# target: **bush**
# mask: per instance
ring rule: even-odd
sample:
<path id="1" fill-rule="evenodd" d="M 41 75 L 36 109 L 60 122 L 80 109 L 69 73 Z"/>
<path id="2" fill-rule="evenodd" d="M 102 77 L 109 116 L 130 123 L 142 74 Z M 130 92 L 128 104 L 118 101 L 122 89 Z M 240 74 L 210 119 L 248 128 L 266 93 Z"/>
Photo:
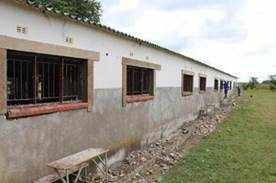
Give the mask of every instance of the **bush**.
<path id="1" fill-rule="evenodd" d="M 271 76 L 270 87 L 271 90 L 275 91 L 276 89 L 276 81 L 275 76 Z"/>
<path id="2" fill-rule="evenodd" d="M 271 83 L 270 88 L 271 90 L 276 91 L 276 85 L 272 84 Z"/>

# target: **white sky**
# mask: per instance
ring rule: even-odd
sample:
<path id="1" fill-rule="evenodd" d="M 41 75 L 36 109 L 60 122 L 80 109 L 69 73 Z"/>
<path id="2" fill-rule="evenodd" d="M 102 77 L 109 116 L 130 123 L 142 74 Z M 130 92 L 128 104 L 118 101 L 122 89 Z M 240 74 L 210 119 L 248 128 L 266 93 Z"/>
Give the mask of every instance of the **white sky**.
<path id="1" fill-rule="evenodd" d="M 102 23 L 124 32 L 155 43 L 194 58 L 240 77 L 240 81 L 248 81 L 250 76 L 254 76 L 258 77 L 260 81 L 267 79 L 268 75 L 276 74 L 276 8 L 276 0 L 101 0 L 103 9 Z"/>

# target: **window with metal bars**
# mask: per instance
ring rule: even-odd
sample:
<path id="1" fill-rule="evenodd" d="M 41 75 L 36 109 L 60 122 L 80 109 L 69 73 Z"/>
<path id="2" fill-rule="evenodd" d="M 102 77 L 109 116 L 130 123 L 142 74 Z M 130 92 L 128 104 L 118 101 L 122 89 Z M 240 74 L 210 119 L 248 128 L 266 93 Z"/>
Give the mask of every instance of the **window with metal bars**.
<path id="1" fill-rule="evenodd" d="M 216 78 L 214 81 L 214 90 L 218 91 L 219 89 L 219 82 Z"/>
<path id="2" fill-rule="evenodd" d="M 200 91 L 206 91 L 206 77 L 200 77 Z"/>
<path id="3" fill-rule="evenodd" d="M 182 77 L 183 77 L 182 82 L 183 80 L 182 86 L 184 87 L 182 87 L 184 94 L 187 93 L 192 93 L 193 91 L 193 75 L 183 74 Z"/>
<path id="4" fill-rule="evenodd" d="M 127 66 L 127 95 L 142 95 L 144 94 L 153 95 L 154 85 L 154 70 L 152 69 L 137 67 L 131 66 Z"/>
<path id="5" fill-rule="evenodd" d="M 222 80 L 220 80 L 220 90 L 222 91 L 224 88 L 224 81 Z"/>
<path id="6" fill-rule="evenodd" d="M 54 103 L 52 102 L 60 103 L 68 101 L 83 101 L 85 96 L 86 79 L 85 74 L 87 61 L 81 59 L 71 58 L 30 53 L 14 51 L 8 51 L 7 62 L 7 90 L 8 99 L 7 103 L 9 106 L 44 103 Z"/>

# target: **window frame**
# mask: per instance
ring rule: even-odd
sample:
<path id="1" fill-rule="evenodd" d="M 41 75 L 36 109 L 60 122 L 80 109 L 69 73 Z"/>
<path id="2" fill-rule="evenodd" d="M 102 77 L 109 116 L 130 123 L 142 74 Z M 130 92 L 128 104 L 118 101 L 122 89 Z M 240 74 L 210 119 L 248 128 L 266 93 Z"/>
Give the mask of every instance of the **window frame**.
<path id="1" fill-rule="evenodd" d="M 34 103 L 18 105 L 8 105 L 8 95 L 7 91 L 8 79 L 8 52 L 11 51 L 33 54 L 34 55 L 36 54 L 47 55 L 55 57 L 61 57 L 63 56 L 51 55 L 43 53 L 38 53 L 16 50 L 6 49 L 2 49 L 5 54 L 5 59 L 3 56 L 5 62 L 4 66 L 5 70 L 5 74 L 4 81 L 6 90 L 5 91 L 5 100 L 1 99 L 6 102 L 5 103 L 2 108 L 2 114 L 6 115 L 7 119 L 11 120 L 14 119 L 23 118 L 42 115 L 59 112 L 63 112 L 71 110 L 87 109 L 88 112 L 92 110 L 93 103 L 94 87 L 94 80 L 93 82 L 94 74 L 94 61 L 96 60 L 92 60 L 81 58 L 76 58 L 79 62 L 86 62 L 84 63 L 80 63 L 84 66 L 83 70 L 84 74 L 83 76 L 85 79 L 83 85 L 83 94 L 82 100 L 72 100 L 60 102 L 60 101 L 56 102 Z M 67 56 L 63 58 L 75 59 Z"/>
<path id="2" fill-rule="evenodd" d="M 3 90 L 0 90 L 0 113 L 8 117 L 7 113 L 8 114 L 14 112 L 8 109 L 7 102 L 7 86 L 6 88 L 7 82 L 7 50 L 13 50 L 18 51 L 52 55 L 68 57 L 84 59 L 88 59 L 87 72 L 86 70 L 87 76 L 87 106 L 86 108 L 88 112 L 92 111 L 93 106 L 94 86 L 94 62 L 100 61 L 100 53 L 95 51 L 89 50 L 80 49 L 80 48 L 64 46 L 50 43 L 45 43 L 18 38 L 14 38 L 6 36 L 0 35 L 0 72 L 1 78 L 0 86 Z M 63 107 L 62 111 L 70 110 L 69 107 Z M 56 108 L 53 112 L 57 112 Z M 75 109 L 78 107 L 72 107 Z M 24 111 L 25 111 L 25 109 L 21 109 Z"/>
<path id="3" fill-rule="evenodd" d="M 203 74 L 199 74 L 199 93 L 203 93 L 207 92 L 207 76 Z M 204 90 L 201 90 L 201 79 L 204 78 L 205 78 L 205 85 Z"/>
<path id="4" fill-rule="evenodd" d="M 155 96 L 156 84 L 156 70 L 161 70 L 161 66 L 160 65 L 142 61 L 129 58 L 125 57 L 122 57 L 122 105 L 125 106 L 130 103 L 145 102 L 151 100 L 153 100 Z M 148 69 L 152 69 L 153 71 L 153 89 L 152 94 L 131 95 L 127 95 L 127 68 L 129 67 L 135 67 Z"/>
<path id="5" fill-rule="evenodd" d="M 222 92 L 224 91 L 224 85 L 225 81 L 222 79 L 220 79 L 219 82 L 220 82 L 219 91 Z"/>
<path id="6" fill-rule="evenodd" d="M 194 91 L 194 79 L 195 73 L 190 71 L 182 70 L 181 73 L 181 91 L 182 97 L 189 96 L 193 95 Z M 185 75 L 190 76 L 192 76 L 192 91 L 184 91 L 184 79 Z"/>
<path id="7" fill-rule="evenodd" d="M 87 60 L 74 58 L 56 56 L 50 55 L 8 50 L 7 55 L 7 60 L 8 64 L 12 64 L 11 67 L 7 66 L 7 69 L 11 68 L 12 74 L 12 80 L 16 81 L 16 73 L 16 69 L 21 69 L 17 71 L 20 72 L 18 78 L 22 82 L 13 82 L 13 88 L 12 93 L 14 93 L 13 98 L 7 99 L 7 104 L 8 108 L 14 108 L 27 106 L 44 105 L 42 104 L 49 105 L 53 103 L 59 104 L 68 103 L 76 103 L 87 102 L 87 90 L 86 92 L 87 84 Z M 73 74 L 77 74 L 80 68 L 82 74 L 75 78 L 74 84 L 79 84 L 83 86 L 81 92 L 79 93 L 77 85 L 73 88 L 68 86 L 68 80 L 74 81 L 73 80 L 71 73 L 66 72 L 69 66 L 74 66 L 76 70 Z M 26 92 L 22 87 L 23 82 L 25 74 L 30 68 L 32 73 L 28 78 L 30 80 L 27 82 L 33 86 L 31 90 L 28 90 L 28 98 L 25 98 Z M 31 67 L 25 71 L 23 67 L 23 63 L 28 63 Z M 68 96 L 68 91 L 71 95 L 72 91 L 73 91 L 75 99 L 73 99 L 73 96 Z M 54 67 L 52 69 L 56 71 L 51 73 L 50 65 Z M 14 95 L 21 95 L 21 98 L 19 98 Z M 30 101 L 24 104 L 24 103 L 25 100 Z M 19 64 L 18 68 L 14 67 Z M 52 76 L 55 80 L 51 80 Z M 69 74 L 66 78 L 66 74 Z M 9 75 L 7 72 L 7 77 Z"/>
<path id="8" fill-rule="evenodd" d="M 215 78 L 214 81 L 214 91 L 218 92 L 220 89 L 220 80 L 217 78 Z M 216 86 L 216 80 L 217 82 L 217 89 Z"/>

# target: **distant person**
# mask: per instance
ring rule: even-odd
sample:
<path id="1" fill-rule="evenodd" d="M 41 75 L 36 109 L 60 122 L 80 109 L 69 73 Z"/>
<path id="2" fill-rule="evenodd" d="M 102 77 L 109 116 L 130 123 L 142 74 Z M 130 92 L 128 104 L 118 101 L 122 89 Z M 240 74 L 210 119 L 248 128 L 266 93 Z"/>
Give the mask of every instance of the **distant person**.
<path id="1" fill-rule="evenodd" d="M 225 82 L 224 85 L 224 91 L 225 97 L 223 98 L 227 98 L 228 97 L 228 93 L 229 87 L 227 82 Z"/>
<path id="2" fill-rule="evenodd" d="M 238 94 L 239 98 L 241 95 L 241 90 L 240 86 L 237 87 Z"/>

